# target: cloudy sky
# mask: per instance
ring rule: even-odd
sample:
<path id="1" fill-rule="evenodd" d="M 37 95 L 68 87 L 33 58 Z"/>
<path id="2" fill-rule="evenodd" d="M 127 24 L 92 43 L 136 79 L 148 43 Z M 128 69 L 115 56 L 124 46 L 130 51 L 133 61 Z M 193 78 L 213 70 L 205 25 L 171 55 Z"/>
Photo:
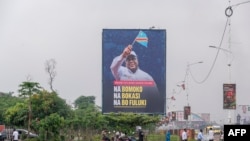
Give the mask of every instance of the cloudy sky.
<path id="1" fill-rule="evenodd" d="M 18 85 L 27 80 L 28 76 L 34 81 L 38 82 L 47 89 L 49 89 L 48 80 L 48 75 L 45 71 L 45 61 L 51 59 L 55 59 L 57 63 L 56 68 L 57 75 L 54 84 L 54 88 L 58 91 L 59 96 L 71 103 L 81 95 L 90 96 L 96 96 L 96 104 L 101 106 L 102 96 L 102 77 L 101 73 L 102 67 L 101 60 L 102 52 L 102 29 L 106 28 L 113 29 L 147 29 L 153 26 L 158 29 L 166 29 L 167 33 L 167 97 L 175 96 L 175 101 L 167 100 L 168 111 L 175 110 L 182 110 L 185 105 L 190 104 L 193 113 L 211 113 L 212 120 L 225 121 L 229 112 L 233 115 L 233 111 L 223 110 L 222 105 L 223 83 L 235 83 L 237 94 L 237 104 L 244 105 L 250 105 L 249 101 L 250 59 L 250 2 L 246 0 L 149 0 L 38 0 L 0 0 L 0 92 L 13 92 L 17 95 Z M 233 14 L 229 19 L 225 14 L 225 9 L 231 4 L 233 10 Z M 181 84 L 185 79 L 186 89 L 184 92 L 178 85 Z M 185 77 L 188 64 L 192 74 L 188 73 L 187 77 Z M 210 48 L 209 46 L 221 47 L 221 49 Z M 202 60 L 202 64 L 192 64 Z M 231 67 L 227 66 L 231 63 Z"/>

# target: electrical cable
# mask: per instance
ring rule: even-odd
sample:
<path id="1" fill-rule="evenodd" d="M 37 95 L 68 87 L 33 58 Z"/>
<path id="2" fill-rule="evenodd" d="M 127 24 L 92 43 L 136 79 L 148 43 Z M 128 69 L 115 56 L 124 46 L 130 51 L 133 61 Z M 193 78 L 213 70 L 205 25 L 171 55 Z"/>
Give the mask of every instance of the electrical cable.
<path id="1" fill-rule="evenodd" d="M 190 69 L 188 68 L 184 80 L 184 82 L 186 78 L 188 73 L 189 72 L 194 82 L 200 84 L 204 83 L 209 77 L 211 74 L 217 60 L 220 50 L 222 49 L 221 46 L 224 39 L 225 33 L 228 25 L 229 25 L 228 23 L 233 13 L 233 7 L 235 7 L 235 8 L 240 5 L 248 3 L 250 3 L 250 1 L 247 1 L 243 2 L 230 6 L 227 7 L 225 11 L 225 13 L 227 17 L 226 25 L 225 26 L 222 36 L 220 43 L 218 47 L 218 50 L 216 54 L 215 58 L 209 71 L 205 78 L 201 81 L 199 81 L 196 79 L 195 78 Z M 229 14 L 228 12 L 229 9 Z M 231 61 L 230 64 L 232 61 L 231 59 Z"/>

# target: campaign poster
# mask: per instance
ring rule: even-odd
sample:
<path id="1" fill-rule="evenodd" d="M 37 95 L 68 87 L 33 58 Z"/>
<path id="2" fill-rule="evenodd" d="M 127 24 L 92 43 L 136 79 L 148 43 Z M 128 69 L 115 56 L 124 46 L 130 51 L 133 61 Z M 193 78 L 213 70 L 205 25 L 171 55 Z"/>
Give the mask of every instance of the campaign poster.
<path id="1" fill-rule="evenodd" d="M 236 109 L 236 84 L 223 84 L 223 109 Z"/>
<path id="2" fill-rule="evenodd" d="M 103 29 L 102 34 L 102 99 L 102 113 L 119 112 L 129 112 L 151 114 L 165 114 L 166 100 L 166 30 L 156 29 Z"/>
<path id="3" fill-rule="evenodd" d="M 201 113 L 200 116 L 204 121 L 209 122 L 210 122 L 210 113 Z"/>
<path id="4" fill-rule="evenodd" d="M 172 114 L 172 121 L 176 121 L 176 112 L 173 111 Z"/>
<path id="5" fill-rule="evenodd" d="M 184 106 L 184 119 L 187 120 L 188 120 L 188 116 L 191 115 L 191 107 L 189 106 Z"/>
<path id="6" fill-rule="evenodd" d="M 249 126 L 250 122 L 250 105 L 238 105 L 236 109 L 236 116 L 237 124 L 241 124 L 243 125 L 248 124 Z"/>

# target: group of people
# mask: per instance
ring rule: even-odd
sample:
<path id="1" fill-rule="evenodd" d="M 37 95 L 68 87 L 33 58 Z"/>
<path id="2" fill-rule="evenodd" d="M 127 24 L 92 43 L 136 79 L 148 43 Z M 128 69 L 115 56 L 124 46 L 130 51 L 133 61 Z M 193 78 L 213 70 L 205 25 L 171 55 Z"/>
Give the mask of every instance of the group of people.
<path id="1" fill-rule="evenodd" d="M 211 127 L 208 132 L 208 137 L 207 135 L 208 141 L 214 141 L 214 132 Z M 203 135 L 203 131 L 204 130 L 200 129 L 198 134 L 197 135 L 197 141 L 201 141 L 205 140 L 204 136 Z M 188 140 L 188 136 L 187 131 L 188 130 L 184 129 L 181 135 L 182 141 L 187 141 Z M 222 130 L 220 136 L 220 141 L 224 141 L 224 134 Z"/>
<path id="2" fill-rule="evenodd" d="M 131 139 L 127 137 L 127 135 L 125 132 L 124 134 L 120 132 L 116 132 L 115 136 L 110 139 L 109 138 L 107 135 L 107 132 L 103 131 L 102 133 L 103 137 L 102 136 L 102 141 L 131 141 Z M 187 132 L 187 131 L 186 127 L 185 130 L 184 128 L 181 134 L 181 140 L 184 141 L 188 141 L 188 136 L 189 136 Z M 200 129 L 198 134 L 197 135 L 197 141 L 204 141 L 205 139 L 205 138 L 203 134 L 203 131 L 204 130 Z M 214 141 L 214 133 L 211 127 L 208 132 L 208 141 Z M 139 128 L 138 133 L 139 141 L 143 141 L 144 135 L 143 131 Z M 169 130 L 166 133 L 166 141 L 170 141 L 170 138 L 171 134 Z M 224 134 L 222 130 L 220 136 L 220 141 L 224 141 Z M 13 134 L 14 136 L 14 133 Z"/>
<path id="3" fill-rule="evenodd" d="M 112 141 L 130 141 L 132 140 L 128 137 L 126 132 L 124 133 L 117 131 L 114 137 L 111 138 Z"/>
<path id="4" fill-rule="evenodd" d="M 107 134 L 107 131 L 102 131 L 102 141 L 132 141 L 131 138 L 128 137 L 126 132 L 124 133 L 117 131 L 113 137 L 109 138 Z M 144 137 L 144 133 L 140 127 L 138 130 L 138 136 L 139 140 L 137 141 L 143 141 Z"/>

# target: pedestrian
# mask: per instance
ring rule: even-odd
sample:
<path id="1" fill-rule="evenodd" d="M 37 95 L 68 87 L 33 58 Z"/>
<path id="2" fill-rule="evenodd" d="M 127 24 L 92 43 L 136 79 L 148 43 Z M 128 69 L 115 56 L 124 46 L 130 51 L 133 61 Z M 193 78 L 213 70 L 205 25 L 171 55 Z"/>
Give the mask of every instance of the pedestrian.
<path id="1" fill-rule="evenodd" d="M 102 131 L 102 141 L 110 141 L 110 139 L 107 135 L 106 131 Z"/>
<path id="2" fill-rule="evenodd" d="M 185 127 L 182 133 L 182 141 L 187 141 L 187 131 Z"/>
<path id="3" fill-rule="evenodd" d="M 114 139 L 115 141 L 119 141 L 120 133 L 118 130 L 115 134 L 115 138 Z"/>
<path id="4" fill-rule="evenodd" d="M 202 141 L 203 139 L 203 130 L 201 128 L 197 136 L 197 140 L 199 141 Z"/>
<path id="5" fill-rule="evenodd" d="M 13 136 L 12 134 L 13 138 L 13 141 L 18 141 L 18 137 L 19 135 L 18 131 L 16 131 L 15 127 L 13 130 Z"/>
<path id="6" fill-rule="evenodd" d="M 170 141 L 171 134 L 169 130 L 166 132 L 166 141 Z"/>
<path id="7" fill-rule="evenodd" d="M 220 141 L 224 141 L 224 131 L 221 130 L 220 137 Z"/>
<path id="8" fill-rule="evenodd" d="M 208 132 L 208 137 L 209 141 L 214 141 L 214 132 L 211 127 Z"/>
<path id="9" fill-rule="evenodd" d="M 141 127 L 138 128 L 139 132 L 139 141 L 143 141 L 144 135 L 143 131 L 142 131 Z"/>

